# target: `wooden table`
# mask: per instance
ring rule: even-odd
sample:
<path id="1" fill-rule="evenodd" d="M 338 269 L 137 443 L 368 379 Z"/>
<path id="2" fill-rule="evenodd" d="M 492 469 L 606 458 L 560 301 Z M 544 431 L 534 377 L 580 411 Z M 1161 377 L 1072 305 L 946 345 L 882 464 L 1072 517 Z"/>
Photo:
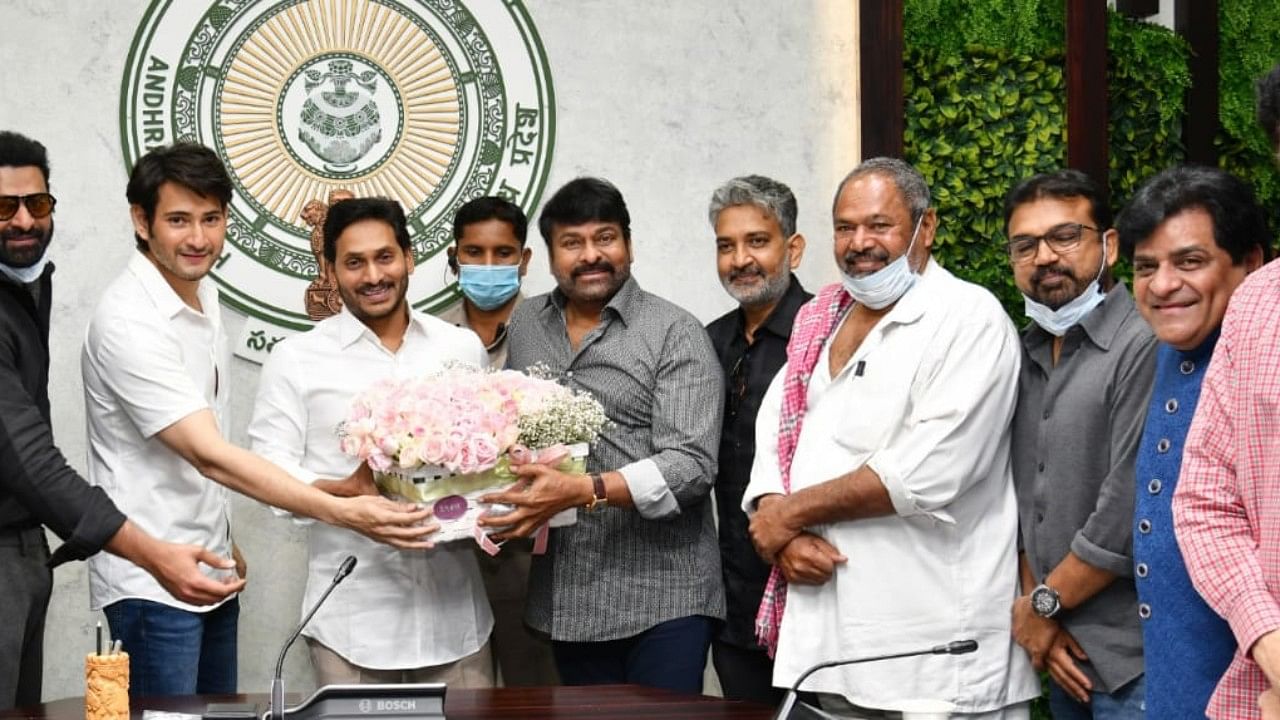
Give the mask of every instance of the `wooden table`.
<path id="1" fill-rule="evenodd" d="M 749 703 L 728 701 L 716 697 L 683 695 L 656 689 L 625 685 L 486 689 L 480 690 L 454 689 L 446 693 L 446 712 L 448 720 L 551 720 L 574 719 L 636 720 L 658 718 L 670 718 L 708 720 L 769 720 L 774 712 L 771 707 Z M 146 699 L 132 702 L 132 718 L 141 718 L 143 709 L 179 711 L 199 715 L 208 702 L 253 702 L 258 704 L 260 713 L 270 704 L 266 694 L 227 696 L 198 696 Z M 21 718 L 35 720 L 79 720 L 84 717 L 83 698 L 70 698 L 0 713 L 0 720 Z M 291 706 L 301 699 L 294 694 L 287 703 Z"/>

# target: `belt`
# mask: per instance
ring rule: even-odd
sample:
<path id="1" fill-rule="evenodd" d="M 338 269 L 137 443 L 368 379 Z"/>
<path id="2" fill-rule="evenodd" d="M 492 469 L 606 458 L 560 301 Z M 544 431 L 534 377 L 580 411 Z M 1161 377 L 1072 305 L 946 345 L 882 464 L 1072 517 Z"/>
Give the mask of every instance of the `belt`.
<path id="1" fill-rule="evenodd" d="M 0 547 L 15 547 L 20 549 L 21 554 L 28 555 L 38 548 L 42 551 L 46 551 L 46 541 L 43 526 L 37 526 L 32 528 L 20 529 L 0 529 Z"/>

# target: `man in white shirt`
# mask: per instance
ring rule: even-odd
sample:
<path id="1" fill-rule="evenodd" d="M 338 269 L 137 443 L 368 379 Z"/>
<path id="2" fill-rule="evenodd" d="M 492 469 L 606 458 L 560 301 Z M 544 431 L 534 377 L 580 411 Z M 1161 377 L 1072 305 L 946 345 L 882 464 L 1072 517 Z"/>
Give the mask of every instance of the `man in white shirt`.
<path id="1" fill-rule="evenodd" d="M 249 433 L 254 451 L 281 465 L 301 480 L 327 486 L 323 478 L 351 473 L 359 463 L 342 452 L 335 429 L 346 418 L 352 398 L 370 385 L 383 379 L 419 377 L 454 361 L 484 368 L 489 358 L 475 333 L 410 309 L 405 299 L 414 260 L 403 211 L 395 201 L 381 198 L 342 200 L 331 207 L 324 225 L 324 251 L 343 301 L 341 313 L 320 322 L 313 330 L 278 343 L 264 367 Z M 492 686 L 493 669 L 487 640 L 494 624 L 473 550 L 467 542 L 446 543 L 426 552 L 394 550 L 338 527 L 310 526 L 310 565 L 303 609 L 315 604 L 345 556 L 355 554 L 361 576 L 337 588 L 304 631 L 319 684 L 444 682 L 456 687 Z"/>
<path id="2" fill-rule="evenodd" d="M 823 289 L 797 316 L 786 365 L 773 381 L 757 418 L 757 454 L 742 506 L 752 515 L 750 533 L 760 555 L 776 565 L 757 624 L 763 642 L 776 643 L 774 685 L 791 686 L 806 667 L 825 661 L 928 648 L 957 639 L 977 639 L 978 651 L 962 656 L 926 656 L 823 670 L 809 678 L 804 688 L 818 692 L 824 706 L 847 717 L 882 717 L 916 699 L 952 702 L 956 717 L 1025 718 L 1040 687 L 1027 660 L 1010 638 L 1008 604 L 1017 594 L 1016 536 L 1017 516 L 1010 471 L 1009 428 L 1015 397 L 1020 348 L 1013 326 L 991 293 L 958 279 L 929 258 L 937 222 L 924 179 L 901 160 L 878 158 L 864 162 L 841 182 L 833 207 L 835 259 L 845 281 Z"/>
<path id="3" fill-rule="evenodd" d="M 163 540 L 204 546 L 223 557 L 236 557 L 239 575 L 246 571 L 230 537 L 226 487 L 294 512 L 351 528 L 408 547 L 426 547 L 422 528 L 411 527 L 429 514 L 376 497 L 338 498 L 294 481 L 281 469 L 225 440 L 230 354 L 221 323 L 216 289 L 203 280 L 222 251 L 232 184 L 214 152 L 194 144 L 179 144 L 149 152 L 134 167 L 127 190 L 138 250 L 125 272 L 110 285 L 90 322 L 82 355 L 90 448 L 89 475 L 142 530 Z M 177 600 L 140 567 L 120 557 L 101 554 L 90 560 L 91 606 L 105 611 L 112 632 L 131 654 L 131 695 L 235 693 L 237 601 L 234 597 L 214 606 L 198 607 Z M 344 492 L 357 493 L 361 484 L 354 476 L 341 485 Z"/>

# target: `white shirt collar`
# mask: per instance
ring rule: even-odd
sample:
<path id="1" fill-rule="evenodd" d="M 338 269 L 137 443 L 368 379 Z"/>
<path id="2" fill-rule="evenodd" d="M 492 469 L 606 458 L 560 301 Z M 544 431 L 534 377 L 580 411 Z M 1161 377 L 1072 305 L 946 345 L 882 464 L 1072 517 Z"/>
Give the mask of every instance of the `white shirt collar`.
<path id="1" fill-rule="evenodd" d="M 367 335 L 369 339 L 377 345 L 381 345 L 380 340 L 372 330 L 352 313 L 344 303 L 337 317 L 337 325 L 338 341 L 341 348 L 345 349 Z M 424 338 L 430 335 L 425 315 L 410 307 L 409 312 L 409 323 L 406 329 L 406 335 L 412 332 L 418 333 Z"/>
<path id="2" fill-rule="evenodd" d="M 141 286 L 163 317 L 172 318 L 185 309 L 200 316 L 209 313 L 209 303 L 217 303 L 217 292 L 202 279 L 197 286 L 197 293 L 204 311 L 203 313 L 188 306 L 169 284 L 160 271 L 143 253 L 137 252 L 130 260 L 127 270 L 137 278 Z"/>

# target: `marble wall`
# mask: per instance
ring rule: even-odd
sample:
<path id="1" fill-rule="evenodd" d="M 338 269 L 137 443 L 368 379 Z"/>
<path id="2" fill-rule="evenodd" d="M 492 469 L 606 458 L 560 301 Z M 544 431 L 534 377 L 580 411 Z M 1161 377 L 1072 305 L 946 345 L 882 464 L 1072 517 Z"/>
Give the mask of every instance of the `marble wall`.
<path id="1" fill-rule="evenodd" d="M 811 241 L 799 275 L 811 289 L 836 278 L 830 252 L 829 204 L 837 181 L 857 160 L 856 20 L 851 0 L 719 0 L 713 2 L 602 0 L 525 0 L 547 51 L 555 85 L 557 131 L 549 189 L 583 173 L 607 176 L 621 188 L 632 211 L 636 278 L 649 290 L 676 301 L 707 322 L 733 306 L 715 276 L 713 244 L 705 209 L 711 190 L 724 179 L 743 173 L 765 173 L 791 184 L 800 202 L 800 229 Z M 126 175 L 120 147 L 119 87 L 133 35 L 148 5 L 143 0 L 1 0 L 5 39 L 0 46 L 0 126 L 39 138 L 51 151 L 52 189 L 59 199 L 52 256 L 57 265 L 50 387 L 56 439 L 75 467 L 84 469 L 86 444 L 78 355 L 88 317 L 103 289 L 126 264 L 133 246 L 124 193 Z M 297 620 L 305 563 L 305 534 L 256 503 L 237 497 L 233 525 L 250 564 L 250 582 L 242 599 L 240 681 L 243 692 L 265 692 L 278 647 Z M 89 611 L 85 568 L 82 564 L 59 567 L 47 628 L 45 698 L 82 694 L 82 656 L 91 648 L 96 614 Z M 242 443 L 257 379 L 257 365 L 236 359 L 232 435 Z M 535 255 L 527 281 L 527 292 L 545 292 L 551 285 L 541 240 L 530 238 Z M 287 686 L 301 691 L 313 686 L 305 651 L 294 651 L 287 666 Z M 228 309 L 229 335 L 236 337 L 245 318 Z"/>

